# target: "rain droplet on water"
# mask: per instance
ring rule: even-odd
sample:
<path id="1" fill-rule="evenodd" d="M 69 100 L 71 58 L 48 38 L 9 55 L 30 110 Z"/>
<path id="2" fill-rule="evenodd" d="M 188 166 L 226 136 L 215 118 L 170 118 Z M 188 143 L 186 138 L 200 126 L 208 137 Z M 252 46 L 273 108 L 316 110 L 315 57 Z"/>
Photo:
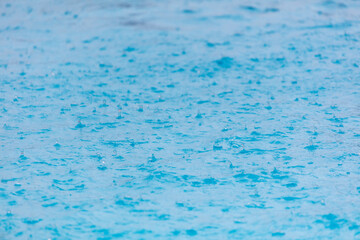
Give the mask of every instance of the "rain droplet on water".
<path id="1" fill-rule="evenodd" d="M 199 110 L 197 114 L 195 117 L 195 118 L 200 119 L 202 118 L 202 115 Z"/>
<path id="2" fill-rule="evenodd" d="M 19 159 L 24 160 L 29 159 L 24 155 L 24 151 L 21 151 L 21 153 L 19 157 Z"/>
<path id="3" fill-rule="evenodd" d="M 79 120 L 77 125 L 74 127 L 78 129 L 85 127 L 85 125 L 81 123 L 81 120 Z"/>
<path id="4" fill-rule="evenodd" d="M 55 142 L 54 147 L 57 149 L 55 150 L 59 150 L 61 146 L 56 140 L 56 144 Z"/>
<path id="5" fill-rule="evenodd" d="M 121 119 L 122 117 L 121 112 L 123 111 L 120 109 L 118 109 L 118 114 L 117 119 Z"/>
<path id="6" fill-rule="evenodd" d="M 107 104 L 106 105 L 106 100 L 103 100 L 103 105 L 102 103 L 99 107 L 101 108 L 110 106 Z"/>
<path id="7" fill-rule="evenodd" d="M 153 162 L 157 161 L 157 159 L 153 153 L 149 161 L 149 162 Z"/>

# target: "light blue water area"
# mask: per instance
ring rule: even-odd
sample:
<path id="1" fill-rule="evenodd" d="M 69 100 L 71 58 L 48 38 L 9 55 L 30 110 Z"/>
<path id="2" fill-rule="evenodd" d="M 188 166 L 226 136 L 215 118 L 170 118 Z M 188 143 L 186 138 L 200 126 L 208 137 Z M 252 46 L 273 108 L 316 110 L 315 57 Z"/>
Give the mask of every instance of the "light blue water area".
<path id="1" fill-rule="evenodd" d="M 360 239 L 360 94 L 360 1 L 304 0 L 237 1 L 233 0 L 186 1 L 139 0 L 125 1 L 20 0 L 0 2 L 0 239 L 273 239 Z"/>

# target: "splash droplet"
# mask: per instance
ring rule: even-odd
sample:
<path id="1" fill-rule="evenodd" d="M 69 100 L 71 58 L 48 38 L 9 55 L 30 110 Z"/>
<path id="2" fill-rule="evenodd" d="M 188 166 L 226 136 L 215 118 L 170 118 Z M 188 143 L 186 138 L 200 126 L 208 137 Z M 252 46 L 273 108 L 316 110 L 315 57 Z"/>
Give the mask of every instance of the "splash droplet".
<path id="1" fill-rule="evenodd" d="M 61 146 L 57 141 L 54 145 L 54 147 L 57 149 L 55 150 L 59 150 Z"/>
<path id="2" fill-rule="evenodd" d="M 157 159 L 153 153 L 149 161 L 149 162 L 153 162 L 157 161 Z"/>
<path id="3" fill-rule="evenodd" d="M 118 109 L 118 114 L 117 119 L 119 119 L 123 118 L 121 114 L 122 110 L 120 109 Z"/>
<path id="4" fill-rule="evenodd" d="M 106 104 L 106 100 L 103 100 L 103 105 L 102 103 L 99 107 L 101 108 L 110 106 Z"/>
<path id="5" fill-rule="evenodd" d="M 19 157 L 19 159 L 24 160 L 29 159 L 24 155 L 24 151 L 21 151 L 21 153 Z"/>
<path id="6" fill-rule="evenodd" d="M 202 115 L 199 111 L 195 117 L 197 119 L 201 119 L 202 117 Z"/>
<path id="7" fill-rule="evenodd" d="M 77 125 L 74 127 L 78 129 L 83 128 L 86 126 L 80 122 L 82 121 L 79 120 Z"/>

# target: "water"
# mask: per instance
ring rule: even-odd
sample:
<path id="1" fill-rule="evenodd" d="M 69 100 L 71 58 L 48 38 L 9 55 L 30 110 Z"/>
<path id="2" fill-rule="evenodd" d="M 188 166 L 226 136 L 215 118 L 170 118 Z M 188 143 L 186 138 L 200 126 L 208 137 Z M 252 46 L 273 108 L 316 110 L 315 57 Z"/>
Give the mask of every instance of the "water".
<path id="1" fill-rule="evenodd" d="M 360 239 L 360 167 L 359 162 L 360 114 L 359 77 L 360 3 L 356 1 L 230 1 L 136 1 L 19 1 L 0 2 L 0 239 L 240 239 Z"/>

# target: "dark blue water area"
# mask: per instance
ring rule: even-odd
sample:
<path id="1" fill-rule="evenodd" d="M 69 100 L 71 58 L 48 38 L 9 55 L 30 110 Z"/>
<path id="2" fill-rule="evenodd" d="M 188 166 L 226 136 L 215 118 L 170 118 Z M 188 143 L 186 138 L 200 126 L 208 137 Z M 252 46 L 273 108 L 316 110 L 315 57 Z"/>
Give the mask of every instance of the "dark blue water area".
<path id="1" fill-rule="evenodd" d="M 360 5 L 360 1 L 310 0 L 237 1 L 233 0 L 184 1 L 141 0 L 123 1 L 20 0 L 0 2 L 0 239 L 309 239 L 360 239 Z"/>

